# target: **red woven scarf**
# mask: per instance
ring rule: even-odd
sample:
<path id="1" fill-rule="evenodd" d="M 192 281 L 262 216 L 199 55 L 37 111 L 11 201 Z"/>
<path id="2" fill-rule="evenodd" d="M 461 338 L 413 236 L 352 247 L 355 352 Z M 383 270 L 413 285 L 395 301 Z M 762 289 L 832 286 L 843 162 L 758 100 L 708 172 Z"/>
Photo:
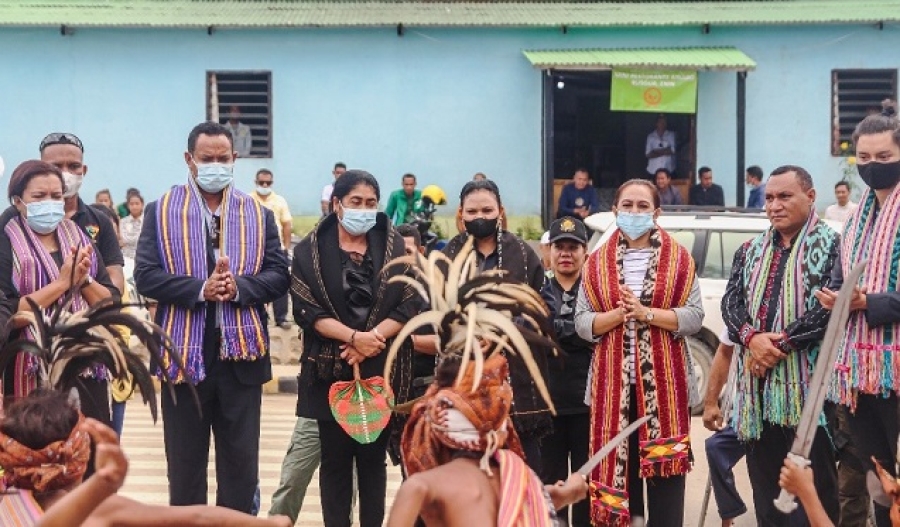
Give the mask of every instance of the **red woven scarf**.
<path id="1" fill-rule="evenodd" d="M 652 415 L 652 419 L 639 432 L 641 478 L 685 474 L 689 469 L 689 414 L 685 343 L 671 332 L 652 325 L 636 323 L 636 353 L 630 356 L 635 360 L 637 416 Z M 626 326 L 620 325 L 601 336 L 595 347 L 592 365 L 591 452 L 598 450 L 628 424 L 631 386 L 624 360 L 626 353 Z M 669 309 L 686 305 L 695 277 L 695 267 L 691 255 L 664 230 L 658 229 L 651 236 L 652 254 L 644 281 L 641 303 L 649 308 Z M 595 525 L 627 526 L 631 523 L 628 508 L 627 477 L 628 441 L 617 447 L 616 454 L 603 460 L 591 475 L 591 518 Z M 622 271 L 626 242 L 618 230 L 602 247 L 587 259 L 582 287 L 593 310 L 598 313 L 614 310 L 621 299 L 621 288 L 625 287 Z"/>

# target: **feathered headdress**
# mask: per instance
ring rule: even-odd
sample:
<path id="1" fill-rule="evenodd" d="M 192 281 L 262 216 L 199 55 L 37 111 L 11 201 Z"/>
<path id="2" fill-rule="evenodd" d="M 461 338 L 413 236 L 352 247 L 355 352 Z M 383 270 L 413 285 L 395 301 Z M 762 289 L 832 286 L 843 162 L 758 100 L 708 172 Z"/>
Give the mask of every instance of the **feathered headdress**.
<path id="1" fill-rule="evenodd" d="M 30 298 L 25 298 L 32 310 L 16 312 L 15 316 L 27 318 L 34 330 L 35 341 L 19 339 L 7 343 L 0 351 L 0 371 L 5 371 L 19 353 L 29 353 L 38 360 L 38 387 L 60 390 L 78 383 L 80 374 L 86 369 L 102 365 L 106 367 L 112 380 L 126 380 L 130 374 L 140 389 L 144 403 L 149 405 L 154 423 L 158 414 L 158 403 L 150 371 L 142 358 L 130 349 L 118 328 L 125 328 L 143 344 L 156 364 L 176 363 L 179 370 L 183 372 L 183 362 L 166 333 L 154 323 L 140 318 L 126 311 L 133 304 L 124 304 L 107 299 L 84 311 L 69 313 L 74 294 L 74 288 L 67 292 L 62 302 L 57 303 L 49 315 L 44 315 L 39 305 Z M 174 400 L 175 394 L 171 383 L 166 383 Z M 199 409 L 199 400 L 194 392 L 194 398 Z"/>
<path id="2" fill-rule="evenodd" d="M 415 288 L 430 305 L 430 310 L 413 317 L 397 335 L 387 355 L 384 376 L 389 382 L 392 366 L 402 343 L 417 329 L 426 326 L 436 329 L 439 341 L 438 362 L 454 357 L 460 361 L 459 372 L 454 384 L 458 387 L 465 375 L 470 361 L 474 361 L 474 374 L 470 392 L 477 390 L 484 370 L 485 358 L 500 351 L 516 354 L 522 358 L 540 393 L 550 409 L 555 412 L 547 387 L 531 351 L 531 345 L 556 349 L 556 344 L 547 336 L 552 334 L 548 322 L 549 311 L 541 298 L 530 286 L 504 277 L 502 271 L 489 271 L 478 274 L 472 236 L 453 261 L 439 251 L 432 251 L 427 258 L 419 254 L 395 259 L 387 265 L 409 265 L 416 277 L 401 275 L 393 277 L 391 281 L 404 282 Z M 524 323 L 517 324 L 514 318 Z"/>

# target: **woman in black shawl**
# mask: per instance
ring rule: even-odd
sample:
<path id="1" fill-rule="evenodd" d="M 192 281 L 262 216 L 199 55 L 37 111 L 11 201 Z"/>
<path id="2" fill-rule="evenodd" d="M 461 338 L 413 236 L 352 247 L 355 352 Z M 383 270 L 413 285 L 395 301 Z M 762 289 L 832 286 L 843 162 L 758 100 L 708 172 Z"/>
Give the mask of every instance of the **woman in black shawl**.
<path id="1" fill-rule="evenodd" d="M 332 414 L 328 399 L 329 388 L 337 381 L 352 380 L 354 364 L 359 364 L 361 379 L 383 375 L 386 347 L 414 312 L 414 289 L 400 284 L 388 284 L 389 277 L 406 271 L 404 266 L 393 266 L 382 274 L 382 269 L 391 259 L 405 255 L 404 241 L 391 226 L 386 215 L 377 211 L 380 194 L 378 182 L 370 173 L 351 169 L 335 181 L 332 197 L 332 210 L 294 250 L 291 293 L 295 320 L 304 332 L 297 412 L 297 416 L 315 419 L 318 423 L 321 447 L 320 485 L 324 526 L 329 527 L 350 526 L 353 465 L 355 460 L 358 477 L 361 527 L 381 526 L 384 515 L 386 488 L 386 446 L 389 434 L 386 430 L 371 444 L 358 443 L 340 427 Z M 409 390 L 410 375 L 401 373 L 395 391 Z"/>
<path id="2" fill-rule="evenodd" d="M 490 180 L 469 181 L 460 192 L 460 205 L 456 216 L 466 230 L 449 241 L 443 252 L 452 259 L 462 248 L 470 235 L 475 238 L 476 261 L 481 271 L 502 270 L 507 277 L 529 285 L 539 294 L 543 286 L 544 274 L 540 259 L 533 249 L 519 237 L 503 229 L 503 209 L 497 184 Z M 510 379 L 514 397 L 511 415 L 529 466 L 539 474 L 541 469 L 540 448 L 540 438 L 550 433 L 552 429 L 552 418 L 549 410 L 537 391 L 532 378 L 521 359 L 514 355 L 509 357 Z M 547 350 L 533 349 L 533 355 L 545 379 L 547 375 Z"/>

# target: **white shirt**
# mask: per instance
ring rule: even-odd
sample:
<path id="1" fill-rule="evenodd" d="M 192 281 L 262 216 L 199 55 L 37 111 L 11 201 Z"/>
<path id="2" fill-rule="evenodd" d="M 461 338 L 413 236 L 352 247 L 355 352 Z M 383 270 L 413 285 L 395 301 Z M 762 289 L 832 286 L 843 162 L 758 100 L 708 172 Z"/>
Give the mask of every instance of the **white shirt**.
<path id="1" fill-rule="evenodd" d="M 825 219 L 836 221 L 844 224 L 849 218 L 858 208 L 858 204 L 851 201 L 849 201 L 845 206 L 841 206 L 836 203 L 828 206 L 825 211 Z"/>
<path id="2" fill-rule="evenodd" d="M 120 220 L 120 235 L 122 252 L 124 256 L 132 259 L 135 258 L 136 246 L 142 229 L 143 215 L 139 218 L 135 218 L 130 214 Z"/>
<path id="3" fill-rule="evenodd" d="M 640 298 L 643 290 L 643 286 L 650 260 L 653 254 L 653 249 L 646 248 L 644 249 L 626 249 L 623 258 L 623 273 L 624 285 L 629 288 L 636 297 Z M 634 319 L 628 322 L 626 333 L 626 341 L 630 344 L 625 354 L 624 366 L 629 375 L 631 384 L 636 384 L 635 357 L 637 350 L 637 345 Z"/>
<path id="4" fill-rule="evenodd" d="M 330 202 L 333 191 L 333 184 L 329 184 L 324 187 L 322 192 L 321 201 L 324 202 Z"/>
<path id="5" fill-rule="evenodd" d="M 230 130 L 233 137 L 234 149 L 238 154 L 239 157 L 247 157 L 250 155 L 252 143 L 252 133 L 249 126 L 240 122 L 233 126 L 230 122 L 227 122 L 223 125 Z"/>
<path id="6" fill-rule="evenodd" d="M 651 151 L 662 148 L 670 148 L 674 153 L 676 150 L 675 133 L 666 129 L 661 138 L 655 129 L 647 137 L 645 151 L 645 155 L 649 154 Z M 648 159 L 647 172 L 653 175 L 659 168 L 664 168 L 672 172 L 675 168 L 675 155 L 668 155 Z"/>

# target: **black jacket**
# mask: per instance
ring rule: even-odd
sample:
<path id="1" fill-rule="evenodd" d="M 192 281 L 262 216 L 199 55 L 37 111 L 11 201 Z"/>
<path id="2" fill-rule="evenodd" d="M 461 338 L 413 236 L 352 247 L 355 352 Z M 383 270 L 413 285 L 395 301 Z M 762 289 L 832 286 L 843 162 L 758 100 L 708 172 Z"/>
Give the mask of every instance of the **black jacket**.
<path id="1" fill-rule="evenodd" d="M 558 414 L 563 415 L 568 414 L 587 413 L 589 408 L 584 402 L 587 378 L 593 351 L 593 344 L 581 338 L 575 331 L 574 313 L 577 296 L 581 286 L 580 277 L 570 291 L 565 291 L 555 277 L 547 281 L 541 292 L 542 297 L 549 307 L 551 319 L 558 343 L 564 354 L 561 358 L 551 358 L 548 366 L 549 372 L 548 387 Z M 568 309 L 561 309 L 565 304 Z M 567 302 L 563 299 L 565 293 Z"/>
<path id="2" fill-rule="evenodd" d="M 520 436 L 535 436 L 540 437 L 548 434 L 552 429 L 552 421 L 549 409 L 539 393 L 534 382 L 523 361 L 515 355 L 509 356 L 510 379 L 514 400 L 511 414 L 516 430 Z M 540 293 L 544 280 L 543 268 L 539 257 L 529 245 L 514 234 L 504 231 L 500 237 L 501 250 L 488 257 L 491 262 L 494 255 L 502 256 L 502 269 L 508 272 L 507 276 L 517 281 L 530 285 L 536 292 Z M 442 251 L 452 260 L 463 247 L 468 235 L 464 233 L 453 238 Z M 543 377 L 547 379 L 547 357 L 549 350 L 532 348 L 532 352 Z M 479 264 L 484 261 L 479 255 Z"/>
<path id="3" fill-rule="evenodd" d="M 198 300 L 205 281 L 191 276 L 170 274 L 164 270 L 160 255 L 156 211 L 157 202 L 151 202 L 145 208 L 145 219 L 136 250 L 134 278 L 138 293 L 162 304 L 180 305 L 193 309 L 202 307 L 205 303 Z M 265 251 L 261 270 L 258 274 L 235 276 L 238 293 L 237 303 L 244 307 L 251 306 L 258 311 L 263 324 L 267 324 L 266 304 L 282 296 L 288 287 L 287 259 L 281 247 L 279 226 L 275 223 L 273 213 L 265 208 Z M 255 361 L 241 361 L 240 366 L 233 369 L 240 383 L 247 385 L 260 385 L 272 379 L 270 355 L 267 353 Z M 208 243 L 207 264 L 210 274 L 215 270 L 215 258 L 212 244 Z M 207 323 L 210 328 L 214 323 L 215 310 L 210 308 L 207 312 Z M 163 313 L 159 310 L 157 318 Z"/>
<path id="4" fill-rule="evenodd" d="M 324 318 L 333 318 L 347 324 L 349 312 L 344 295 L 344 280 L 338 240 L 337 216 L 333 213 L 324 218 L 295 248 L 292 265 L 291 293 L 294 319 L 303 331 L 303 348 L 299 381 L 297 415 L 320 420 L 334 420 L 327 398 L 330 386 L 337 381 L 345 381 L 353 378 L 352 369 L 340 356 L 342 342 L 323 337 L 314 330 L 315 321 Z M 373 261 L 374 270 L 372 283 L 375 299 L 364 325 L 350 326 L 360 331 L 370 330 L 388 317 L 404 324 L 416 313 L 421 304 L 412 301 L 416 292 L 410 287 L 399 283 L 387 284 L 391 276 L 406 273 L 407 267 L 394 265 L 387 273 L 381 271 L 389 261 L 405 254 L 404 240 L 390 225 L 386 215 L 379 213 L 376 226 L 367 233 L 368 252 Z M 412 353 L 408 343 L 400 353 L 391 379 L 397 400 L 405 400 L 412 381 Z M 383 375 L 387 351 L 360 363 L 361 378 Z M 386 351 L 393 340 L 388 339 Z"/>

